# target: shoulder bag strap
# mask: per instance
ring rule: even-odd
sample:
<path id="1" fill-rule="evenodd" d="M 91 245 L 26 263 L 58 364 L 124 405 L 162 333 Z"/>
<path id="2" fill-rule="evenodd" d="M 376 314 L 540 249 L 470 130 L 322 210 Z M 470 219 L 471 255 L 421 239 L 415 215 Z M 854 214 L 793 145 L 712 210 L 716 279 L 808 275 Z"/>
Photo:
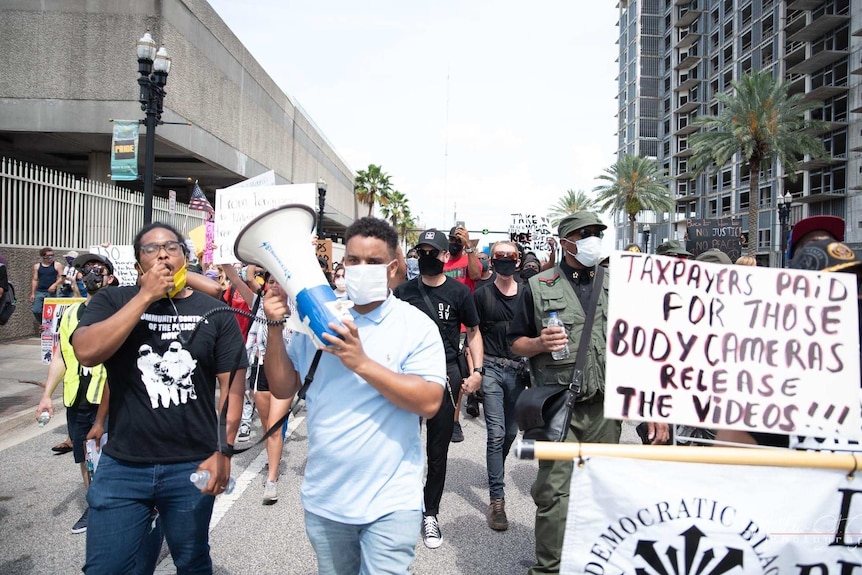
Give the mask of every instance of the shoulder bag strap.
<path id="1" fill-rule="evenodd" d="M 597 270 L 588 306 L 582 334 L 576 358 L 572 381 L 569 388 L 574 391 L 576 395 L 580 393 L 582 385 L 583 373 L 587 354 L 587 350 L 591 337 L 591 333 L 595 318 L 597 306 L 600 294 L 603 289 L 604 269 L 602 266 L 597 266 Z"/>

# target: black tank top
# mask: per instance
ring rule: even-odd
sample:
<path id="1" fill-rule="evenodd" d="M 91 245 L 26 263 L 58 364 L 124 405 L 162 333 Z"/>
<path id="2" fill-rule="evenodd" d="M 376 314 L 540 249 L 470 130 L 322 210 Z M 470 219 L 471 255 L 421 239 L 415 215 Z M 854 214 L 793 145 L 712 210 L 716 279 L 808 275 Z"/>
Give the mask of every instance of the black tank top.
<path id="1" fill-rule="evenodd" d="M 37 283 L 37 290 L 42 291 L 46 291 L 57 281 L 57 273 L 53 263 L 48 266 L 43 266 L 40 261 L 38 272 Z"/>

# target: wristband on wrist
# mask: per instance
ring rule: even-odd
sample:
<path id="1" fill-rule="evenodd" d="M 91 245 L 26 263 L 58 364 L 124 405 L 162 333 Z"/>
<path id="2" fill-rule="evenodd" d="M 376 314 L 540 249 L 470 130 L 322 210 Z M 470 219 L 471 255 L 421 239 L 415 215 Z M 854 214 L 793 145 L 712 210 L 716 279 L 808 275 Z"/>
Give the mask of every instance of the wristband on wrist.
<path id="1" fill-rule="evenodd" d="M 234 454 L 234 446 L 230 444 L 227 444 L 227 445 L 219 447 L 219 452 L 223 455 L 229 458 Z"/>

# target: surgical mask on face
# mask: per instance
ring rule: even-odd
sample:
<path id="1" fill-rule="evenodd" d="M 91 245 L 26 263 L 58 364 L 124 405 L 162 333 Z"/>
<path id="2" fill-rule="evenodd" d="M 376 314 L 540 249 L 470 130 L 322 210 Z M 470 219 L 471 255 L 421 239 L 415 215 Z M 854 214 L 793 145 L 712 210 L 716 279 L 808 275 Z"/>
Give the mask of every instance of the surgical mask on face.
<path id="1" fill-rule="evenodd" d="M 349 299 L 358 305 L 364 305 L 385 300 L 388 295 L 388 269 L 392 262 L 386 264 L 364 264 L 345 266 L 345 273 L 346 285 Z"/>
<path id="2" fill-rule="evenodd" d="M 516 260 L 508 259 L 493 259 L 493 268 L 495 272 L 499 275 L 504 276 L 510 276 L 514 275 L 516 267 Z"/>
<path id="3" fill-rule="evenodd" d="M 597 264 L 601 255 L 602 239 L 596 236 L 586 237 L 575 242 L 577 249 L 577 254 L 566 251 L 571 255 L 581 264 L 586 267 L 592 267 Z"/>
<path id="4" fill-rule="evenodd" d="M 218 280 L 219 276 L 219 272 L 215 270 L 209 270 L 205 272 L 205 276 L 210 279 L 217 280 Z"/>
<path id="5" fill-rule="evenodd" d="M 419 273 L 424 276 L 435 276 L 443 273 L 444 263 L 436 257 L 432 256 L 423 256 L 419 258 L 418 265 Z"/>
<path id="6" fill-rule="evenodd" d="M 335 278 L 334 282 L 335 288 L 339 291 L 344 291 L 346 288 L 346 281 L 344 277 L 340 276 Z"/>
<path id="7" fill-rule="evenodd" d="M 173 274 L 174 287 L 171 291 L 167 293 L 167 298 L 172 298 L 179 293 L 186 287 L 187 277 L 187 267 L 184 263 L 175 274 Z"/>

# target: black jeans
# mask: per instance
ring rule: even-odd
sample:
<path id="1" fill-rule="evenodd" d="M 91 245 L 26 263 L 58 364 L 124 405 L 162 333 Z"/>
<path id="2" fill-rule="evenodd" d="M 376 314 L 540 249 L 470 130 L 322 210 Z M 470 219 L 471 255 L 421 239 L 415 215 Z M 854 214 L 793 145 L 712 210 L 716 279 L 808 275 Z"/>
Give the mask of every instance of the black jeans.
<path id="1" fill-rule="evenodd" d="M 426 421 L 427 437 L 427 444 L 426 448 L 428 464 L 427 475 L 424 490 L 425 515 L 437 515 L 445 484 L 448 452 L 454 425 L 454 409 L 453 398 L 457 399 L 462 381 L 457 362 L 447 362 L 447 373 L 449 389 L 444 391 L 443 398 L 440 409 L 434 417 Z"/>

